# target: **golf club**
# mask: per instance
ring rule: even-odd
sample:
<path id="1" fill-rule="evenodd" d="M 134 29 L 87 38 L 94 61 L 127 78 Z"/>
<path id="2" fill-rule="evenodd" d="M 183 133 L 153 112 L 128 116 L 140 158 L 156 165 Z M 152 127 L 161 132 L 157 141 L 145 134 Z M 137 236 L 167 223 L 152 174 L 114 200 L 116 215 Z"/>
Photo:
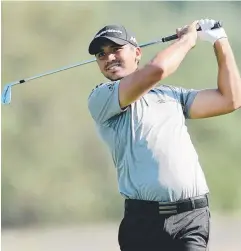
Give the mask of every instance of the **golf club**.
<path id="1" fill-rule="evenodd" d="M 11 102 L 11 92 L 12 86 L 19 84 L 22 84 L 38 78 L 39 78 L 56 73 L 66 70 L 76 67 L 91 63 L 97 60 L 95 59 L 90 59 L 92 60 L 85 61 L 68 66 L 67 66 L 54 70 L 44 73 L 31 77 L 23 79 L 6 84 L 3 90 L 2 96 L 1 99 L 2 104 L 10 104 Z M 162 42 L 162 43 L 174 40 L 178 38 L 177 34 L 176 34 L 169 36 L 156 40 L 146 43 L 139 45 L 141 48 L 160 43 Z M 222 27 L 222 23 L 219 21 L 214 24 L 214 26 L 210 29 L 216 29 Z M 198 31 L 202 30 L 201 29 L 200 26 L 197 30 Z"/>

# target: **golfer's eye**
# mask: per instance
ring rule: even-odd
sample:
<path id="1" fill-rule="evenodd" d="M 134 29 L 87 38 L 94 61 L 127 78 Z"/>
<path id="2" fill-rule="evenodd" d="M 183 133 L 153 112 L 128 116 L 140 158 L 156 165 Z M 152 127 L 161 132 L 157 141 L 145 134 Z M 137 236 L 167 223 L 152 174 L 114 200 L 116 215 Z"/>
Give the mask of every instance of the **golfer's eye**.
<path id="1" fill-rule="evenodd" d="M 96 57 L 99 59 L 103 58 L 105 56 L 105 52 L 100 52 L 96 54 Z"/>
<path id="2" fill-rule="evenodd" d="M 120 50 L 122 48 L 120 47 L 115 47 L 112 49 L 114 53 L 115 52 L 116 52 Z"/>

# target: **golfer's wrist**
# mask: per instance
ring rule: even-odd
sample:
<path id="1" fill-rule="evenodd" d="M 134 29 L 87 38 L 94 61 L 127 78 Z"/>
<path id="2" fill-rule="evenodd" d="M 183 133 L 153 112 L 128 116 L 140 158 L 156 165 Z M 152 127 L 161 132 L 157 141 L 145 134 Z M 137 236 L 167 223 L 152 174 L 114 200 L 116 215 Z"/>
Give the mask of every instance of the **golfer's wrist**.
<path id="1" fill-rule="evenodd" d="M 181 42 L 189 49 L 191 49 L 195 46 L 196 42 L 196 38 L 191 34 L 187 34 L 183 35 L 180 39 Z"/>
<path id="2" fill-rule="evenodd" d="M 214 50 L 218 63 L 219 66 L 223 64 L 224 63 L 226 63 L 227 59 L 228 58 L 233 57 L 231 47 L 227 38 L 222 38 L 218 40 L 217 40 L 214 45 Z"/>
<path id="3" fill-rule="evenodd" d="M 222 37 L 218 39 L 213 43 L 213 44 L 216 50 L 217 49 L 221 49 L 222 47 L 227 45 L 228 43 L 229 45 L 228 38 L 226 37 Z"/>

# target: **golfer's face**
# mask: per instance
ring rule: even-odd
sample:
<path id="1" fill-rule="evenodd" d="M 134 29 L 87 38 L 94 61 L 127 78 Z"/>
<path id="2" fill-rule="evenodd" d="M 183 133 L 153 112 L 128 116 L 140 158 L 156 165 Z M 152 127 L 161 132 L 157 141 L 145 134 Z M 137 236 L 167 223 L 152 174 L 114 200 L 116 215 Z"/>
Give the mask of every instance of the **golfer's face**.
<path id="1" fill-rule="evenodd" d="M 96 55 L 97 62 L 101 71 L 105 77 L 113 81 L 116 80 L 120 79 L 130 74 L 136 70 L 138 65 L 136 60 L 140 60 L 141 53 L 140 48 L 136 48 L 128 44 L 127 44 L 123 46 L 117 45 L 112 42 L 109 42 L 109 43 L 102 46 L 101 51 L 98 53 Z"/>

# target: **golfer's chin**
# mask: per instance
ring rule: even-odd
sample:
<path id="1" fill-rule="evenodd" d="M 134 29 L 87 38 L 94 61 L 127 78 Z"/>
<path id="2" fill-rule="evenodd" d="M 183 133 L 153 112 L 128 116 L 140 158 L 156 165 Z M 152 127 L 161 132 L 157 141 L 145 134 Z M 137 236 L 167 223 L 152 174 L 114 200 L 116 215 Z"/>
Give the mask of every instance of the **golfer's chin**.
<path id="1" fill-rule="evenodd" d="M 129 74 L 126 74 L 124 70 L 117 70 L 119 71 L 108 72 L 105 74 L 106 78 L 112 81 L 116 81 L 121 79 L 128 75 Z"/>

